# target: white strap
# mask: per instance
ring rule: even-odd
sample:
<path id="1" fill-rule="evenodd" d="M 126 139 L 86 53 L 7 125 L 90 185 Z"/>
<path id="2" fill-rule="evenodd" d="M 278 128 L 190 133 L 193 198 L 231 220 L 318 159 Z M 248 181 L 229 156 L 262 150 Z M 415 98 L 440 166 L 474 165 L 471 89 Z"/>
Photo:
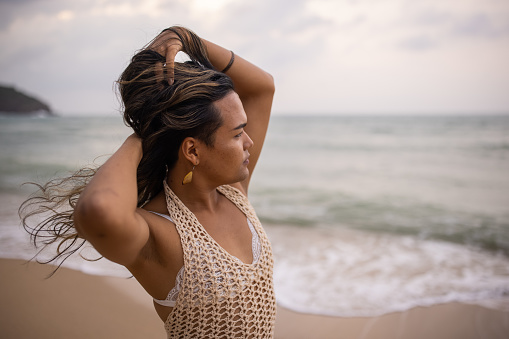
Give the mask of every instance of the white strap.
<path id="1" fill-rule="evenodd" d="M 152 211 L 147 211 L 149 212 L 160 216 L 165 218 L 170 221 L 173 222 L 173 221 L 169 215 L 167 215 L 159 213 Z"/>

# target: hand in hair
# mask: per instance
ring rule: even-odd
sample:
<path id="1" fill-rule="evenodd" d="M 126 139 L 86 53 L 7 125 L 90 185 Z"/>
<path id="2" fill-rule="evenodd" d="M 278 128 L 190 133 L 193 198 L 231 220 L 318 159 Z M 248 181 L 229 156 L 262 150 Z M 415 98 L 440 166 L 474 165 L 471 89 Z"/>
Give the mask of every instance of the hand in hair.
<path id="1" fill-rule="evenodd" d="M 166 73 L 168 82 L 171 85 L 174 81 L 174 61 L 176 56 L 178 52 L 182 50 L 182 43 L 178 35 L 173 32 L 168 30 L 164 30 L 151 42 L 147 49 L 153 50 L 165 57 L 166 61 L 164 65 L 162 65 L 163 69 Z"/>
<path id="2" fill-rule="evenodd" d="M 207 51 L 201 39 L 192 31 L 186 28 L 178 26 L 173 26 L 163 30 L 148 46 L 147 48 L 155 51 L 164 56 L 166 61 L 163 66 L 163 70 L 166 74 L 168 82 L 171 85 L 174 81 L 174 68 L 175 58 L 178 52 L 182 51 L 189 55 L 190 58 L 197 61 L 207 68 L 214 69 L 208 58 Z"/>

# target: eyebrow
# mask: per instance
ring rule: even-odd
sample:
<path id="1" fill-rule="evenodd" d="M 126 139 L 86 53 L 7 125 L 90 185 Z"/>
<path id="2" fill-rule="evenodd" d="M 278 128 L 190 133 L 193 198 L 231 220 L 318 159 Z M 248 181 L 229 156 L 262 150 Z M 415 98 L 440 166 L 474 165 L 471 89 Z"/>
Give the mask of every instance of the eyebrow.
<path id="1" fill-rule="evenodd" d="M 241 124 L 236 127 L 232 129 L 232 131 L 234 130 L 238 130 L 244 128 L 247 124 L 248 123 L 243 123 Z"/>

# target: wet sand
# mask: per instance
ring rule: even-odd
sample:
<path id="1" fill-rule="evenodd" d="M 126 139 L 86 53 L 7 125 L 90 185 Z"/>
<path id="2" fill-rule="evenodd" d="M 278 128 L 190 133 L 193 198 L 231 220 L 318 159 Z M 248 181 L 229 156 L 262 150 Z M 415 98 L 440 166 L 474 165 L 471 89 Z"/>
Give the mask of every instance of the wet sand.
<path id="1" fill-rule="evenodd" d="M 134 278 L 128 279 L 89 275 L 62 267 L 53 277 L 46 279 L 54 267 L 20 260 L 0 259 L 0 313 L 0 337 L 4 339 L 33 338 L 47 339 L 64 338 L 84 339 L 119 338 L 166 338 L 163 324 L 154 311 L 151 300 Z M 509 312 L 489 309 L 479 306 L 456 303 L 451 303 L 429 307 L 419 307 L 406 311 L 368 318 L 345 318 L 321 316 L 297 313 L 281 307 L 278 308 L 275 338 L 286 339 L 312 338 L 385 339 L 408 339 L 431 338 L 436 339 L 507 338 L 509 331 Z"/>

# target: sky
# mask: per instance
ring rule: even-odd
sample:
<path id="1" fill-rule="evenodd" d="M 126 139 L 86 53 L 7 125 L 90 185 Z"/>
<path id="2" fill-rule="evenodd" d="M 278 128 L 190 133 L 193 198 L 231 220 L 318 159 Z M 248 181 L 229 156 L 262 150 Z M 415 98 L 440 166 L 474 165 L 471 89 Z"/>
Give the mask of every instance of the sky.
<path id="1" fill-rule="evenodd" d="M 177 24 L 186 26 L 201 36 L 225 47 L 258 65 L 273 75 L 276 82 L 276 93 L 273 109 L 274 114 L 490 114 L 509 113 L 509 0 L 142 0 L 0 0 L 0 84 L 12 85 L 49 103 L 60 115 L 117 114 L 119 109 L 114 83 L 135 51 L 141 48 L 164 28 Z"/>

